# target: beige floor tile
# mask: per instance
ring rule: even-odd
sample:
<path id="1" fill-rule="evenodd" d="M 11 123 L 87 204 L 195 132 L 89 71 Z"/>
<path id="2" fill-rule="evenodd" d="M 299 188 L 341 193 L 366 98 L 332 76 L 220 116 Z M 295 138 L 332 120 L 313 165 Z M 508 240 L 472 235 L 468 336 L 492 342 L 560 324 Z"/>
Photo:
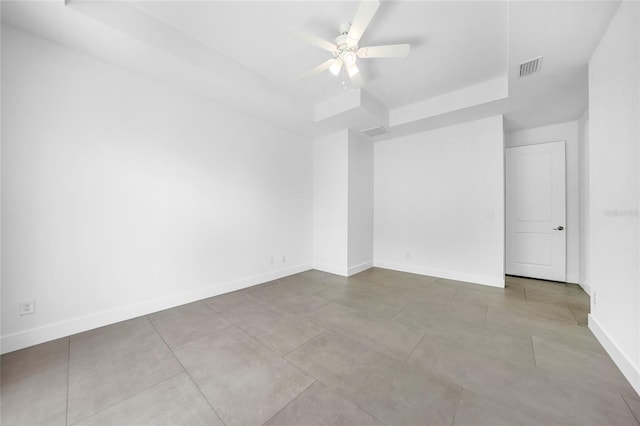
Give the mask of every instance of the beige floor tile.
<path id="1" fill-rule="evenodd" d="M 459 349 L 474 353 L 479 353 L 503 359 L 519 365 L 530 367 L 535 366 L 532 342 L 530 335 L 490 324 L 466 321 L 455 319 L 427 328 L 423 340 L 424 344 L 436 346 L 445 346 L 452 349 Z"/>
<path id="2" fill-rule="evenodd" d="M 623 397 L 629 408 L 632 412 L 634 415 L 639 425 L 640 425 L 640 396 L 634 396 L 636 397 L 631 397 L 627 396 Z"/>
<path id="3" fill-rule="evenodd" d="M 457 287 L 447 282 L 443 282 L 435 277 L 425 276 L 414 274 L 402 273 L 399 275 L 392 275 L 380 281 L 386 284 L 395 286 L 400 288 L 413 289 L 428 286 L 434 286 L 436 287 L 441 286 L 449 288 Z"/>
<path id="4" fill-rule="evenodd" d="M 227 327 L 230 323 L 213 310 L 210 306 L 203 302 L 196 302 L 159 312 L 148 316 L 149 319 L 165 341 L 171 348 L 199 338 L 223 328 Z"/>
<path id="5" fill-rule="evenodd" d="M 607 353 L 588 328 L 580 326 L 563 323 L 551 322 L 541 324 L 537 322 L 527 323 L 515 322 L 517 323 L 509 322 L 514 318 L 508 314 L 494 315 L 495 313 L 487 316 L 487 323 L 491 324 L 496 327 L 501 327 L 512 332 L 526 335 L 539 337 L 556 342 L 562 343 L 576 350 L 605 354 Z M 504 320 L 500 323 L 498 319 Z"/>
<path id="6" fill-rule="evenodd" d="M 398 277 L 401 273 L 391 270 L 374 267 L 353 275 L 354 277 L 367 279 L 373 281 L 377 281 L 387 279 L 391 277 Z"/>
<path id="7" fill-rule="evenodd" d="M 334 392 L 319 383 L 316 382 L 290 403 L 267 422 L 265 426 L 328 426 L 332 425 L 339 426 L 383 426 L 380 422 Z"/>
<path id="8" fill-rule="evenodd" d="M 409 285 L 403 286 L 392 284 L 396 287 L 395 291 L 383 297 L 383 299 L 399 303 L 431 303 L 453 298 L 458 291 L 457 287 L 444 284 L 434 283 L 424 283 L 419 285 Z"/>
<path id="9" fill-rule="evenodd" d="M 328 278 L 335 276 L 335 275 L 330 273 L 318 270 L 312 269 L 295 275 L 295 277 L 298 277 L 302 279 L 309 279 L 315 281 L 322 281 Z"/>
<path id="10" fill-rule="evenodd" d="M 484 321 L 488 307 L 478 303 L 471 303 L 464 301 L 457 301 L 453 299 L 435 299 L 419 303 L 408 303 L 405 308 L 392 318 L 395 321 L 427 328 L 433 327 L 451 321 L 462 320 L 480 323 Z"/>
<path id="11" fill-rule="evenodd" d="M 71 337 L 70 350 L 69 381 L 68 422 L 72 424 L 116 403 L 145 390 L 183 371 L 180 365 L 167 346 L 146 317 L 143 317 L 105 327 Z"/>
<path id="12" fill-rule="evenodd" d="M 578 285 L 564 284 L 556 284 L 559 286 L 564 286 L 557 290 L 546 290 L 534 288 L 526 288 L 525 291 L 526 299 L 545 303 L 549 303 L 565 305 L 573 304 L 588 307 L 589 301 L 589 297 Z"/>
<path id="13" fill-rule="evenodd" d="M 66 421 L 68 365 L 68 358 L 69 338 L 64 338 L 3 355 L 1 359 L 1 380 L 0 399 L 1 403 L 0 424 L 5 425 L 64 425 Z"/>
<path id="14" fill-rule="evenodd" d="M 350 400 L 362 409 L 387 425 L 451 424 L 454 415 L 461 389 L 457 386 L 434 375 L 423 374 L 405 364 L 347 338 L 329 332 L 312 340 L 287 356 L 289 360 L 345 398 Z"/>
<path id="15" fill-rule="evenodd" d="M 500 306 L 509 303 L 515 299 L 520 300 L 524 300 L 524 290 L 510 287 L 502 288 L 497 288 L 477 285 L 472 288 L 463 288 L 459 289 L 455 296 L 455 299 L 470 302 L 476 302 L 492 306 Z"/>
<path id="16" fill-rule="evenodd" d="M 640 398 L 625 380 L 586 325 L 590 298 L 577 286 L 507 276 L 505 289 L 375 268 L 348 278 L 312 270 L 245 289 L 23 350 L 2 356 L 1 391 L 1 424 L 63 424 L 81 421 L 88 424 L 222 424 L 298 424 L 373 424 L 400 425 L 419 424 L 472 425 L 529 424 L 552 425 L 640 425 Z M 175 356 L 164 341 L 174 348 Z"/>
<path id="17" fill-rule="evenodd" d="M 426 331 L 422 328 L 385 319 L 378 316 L 351 309 L 342 305 L 330 304 L 310 315 L 309 318 L 316 323 L 339 334 L 344 335 L 369 346 L 382 353 L 405 362 Z"/>
<path id="18" fill-rule="evenodd" d="M 434 282 L 451 286 L 458 288 L 466 288 L 475 289 L 478 287 L 487 287 L 476 284 L 463 281 L 441 278 L 436 278 Z"/>
<path id="19" fill-rule="evenodd" d="M 259 300 L 251 295 L 246 289 L 224 294 L 203 300 L 203 302 L 207 304 L 215 311 L 219 313 L 247 304 L 257 303 Z"/>
<path id="20" fill-rule="evenodd" d="M 268 286 L 270 287 L 256 288 L 249 293 L 260 300 L 294 315 L 301 315 L 311 313 L 330 302 L 314 295 L 303 292 L 288 291 L 287 289 L 279 286 Z"/>
<path id="21" fill-rule="evenodd" d="M 590 311 L 590 307 L 587 305 L 586 307 L 584 306 L 573 304 L 569 304 L 569 308 L 573 315 L 579 325 L 584 327 L 588 326 L 588 318 Z"/>
<path id="22" fill-rule="evenodd" d="M 526 313 L 510 312 L 505 312 L 494 307 L 489 307 L 486 315 L 485 322 L 510 327 L 531 330 L 532 334 L 536 331 L 542 333 L 549 331 L 553 332 L 557 330 L 570 328 L 577 329 L 584 329 L 584 327 L 579 327 L 575 319 L 570 320 L 555 320 L 548 317 L 536 315 L 530 312 Z"/>
<path id="23" fill-rule="evenodd" d="M 385 281 L 374 281 L 361 278 L 350 278 L 348 282 L 344 284 L 346 288 L 360 293 L 377 297 L 383 297 L 398 291 L 397 287 L 386 283 Z"/>
<path id="24" fill-rule="evenodd" d="M 337 285 L 317 294 L 317 296 L 329 301 L 347 306 L 354 309 L 376 314 L 382 317 L 391 318 L 401 310 L 407 303 L 403 300 L 397 300 L 368 295 L 350 289 L 345 286 Z"/>
<path id="25" fill-rule="evenodd" d="M 507 405 L 524 405 L 544 419 L 544 424 L 608 425 L 612 424 L 621 425 L 634 424 L 633 416 L 620 395 L 595 387 L 564 381 L 555 374 L 536 368 L 528 368 L 497 358 L 447 347 L 437 347 L 429 344 L 423 340 L 407 363 L 424 371 L 441 374 L 458 385 L 496 401 L 502 401 Z"/>
<path id="26" fill-rule="evenodd" d="M 306 375 L 292 365 L 240 330 L 235 327 L 229 327 L 176 348 L 175 353 L 201 391 L 226 425 L 250 425 L 261 424 L 270 418 L 313 383 L 314 379 Z"/>
<path id="27" fill-rule="evenodd" d="M 567 380 L 590 384 L 606 389 L 612 392 L 635 397 L 635 392 L 631 386 L 608 355 L 581 350 L 577 350 L 569 344 L 540 337 L 534 336 L 533 341 L 536 363 L 537 367 L 550 371 Z"/>
<path id="28" fill-rule="evenodd" d="M 73 425 L 152 425 L 156 426 L 165 425 L 223 425 L 222 422 L 196 387 L 185 373 L 180 374 L 123 401 L 105 409 Z"/>
<path id="29" fill-rule="evenodd" d="M 490 304 L 489 312 L 494 311 L 498 311 L 511 314 L 513 316 L 521 317 L 526 320 L 543 321 L 548 321 L 577 325 L 576 321 L 568 306 L 538 302 L 530 300 L 522 300 L 514 299 L 499 303 Z"/>
<path id="30" fill-rule="evenodd" d="M 320 292 L 337 284 L 331 281 L 337 276 L 329 275 L 322 279 L 316 279 L 301 277 L 297 275 L 287 277 L 277 280 L 275 286 L 281 290 L 298 294 L 306 294 L 311 295 Z"/>
<path id="31" fill-rule="evenodd" d="M 285 355 L 326 330 L 306 319 L 298 318 L 283 311 L 271 308 L 266 304 L 250 304 L 226 311 L 223 315 L 235 325 L 243 330 L 280 355 Z"/>
<path id="32" fill-rule="evenodd" d="M 517 425 L 524 426 L 526 425 L 537 426 L 548 424 L 547 419 L 541 417 L 527 406 L 521 404 L 507 403 L 504 401 L 495 401 L 474 392 L 464 389 L 456 413 L 453 426 L 510 426 Z"/>

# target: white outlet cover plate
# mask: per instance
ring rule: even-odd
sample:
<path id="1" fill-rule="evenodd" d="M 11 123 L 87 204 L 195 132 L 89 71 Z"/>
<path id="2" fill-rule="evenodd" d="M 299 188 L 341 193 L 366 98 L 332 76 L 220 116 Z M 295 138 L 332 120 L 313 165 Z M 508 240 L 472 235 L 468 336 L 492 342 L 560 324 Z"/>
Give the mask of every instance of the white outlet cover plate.
<path id="1" fill-rule="evenodd" d="M 35 300 L 28 300 L 20 303 L 19 308 L 19 314 L 20 316 L 27 315 L 35 313 Z"/>

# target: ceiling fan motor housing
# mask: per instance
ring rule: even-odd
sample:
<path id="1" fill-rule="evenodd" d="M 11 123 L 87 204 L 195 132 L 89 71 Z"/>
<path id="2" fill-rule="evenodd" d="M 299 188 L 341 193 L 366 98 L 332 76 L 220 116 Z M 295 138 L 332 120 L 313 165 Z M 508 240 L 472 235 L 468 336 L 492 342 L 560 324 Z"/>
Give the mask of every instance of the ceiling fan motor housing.
<path id="1" fill-rule="evenodd" d="M 336 58 L 341 60 L 347 65 L 351 65 L 355 63 L 357 49 L 357 45 L 350 45 L 348 41 L 349 40 L 348 33 L 351 24 L 342 24 L 340 27 L 341 34 L 335 38 L 334 42 L 337 48 L 335 55 Z"/>
<path id="2" fill-rule="evenodd" d="M 349 32 L 351 25 L 350 23 L 342 23 L 339 27 L 339 32 L 341 35 L 345 35 Z"/>

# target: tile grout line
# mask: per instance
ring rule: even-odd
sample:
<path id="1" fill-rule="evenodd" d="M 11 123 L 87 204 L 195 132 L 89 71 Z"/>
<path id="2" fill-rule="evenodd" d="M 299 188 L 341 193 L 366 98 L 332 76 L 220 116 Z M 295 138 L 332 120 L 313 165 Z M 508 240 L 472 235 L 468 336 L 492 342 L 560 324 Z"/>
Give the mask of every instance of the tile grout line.
<path id="1" fill-rule="evenodd" d="M 289 351 L 285 354 L 280 356 L 283 358 L 287 358 L 286 357 L 293 352 L 306 344 L 317 337 L 318 337 L 325 333 L 328 329 L 318 324 L 311 320 L 310 321 L 311 323 L 318 326 L 318 327 L 322 328 L 322 332 L 319 333 L 311 337 L 304 342 Z"/>
<path id="2" fill-rule="evenodd" d="M 629 410 L 638 424 L 639 426 L 640 424 L 640 418 L 637 417 L 636 414 L 631 408 L 628 401 L 627 400 L 624 395 L 621 395 L 622 398 Z"/>
<path id="3" fill-rule="evenodd" d="M 462 396 L 465 390 L 466 389 L 461 386 L 460 385 L 461 390 L 456 403 L 456 407 L 454 413 L 450 426 L 454 426 L 456 417 L 459 409 Z"/>
<path id="4" fill-rule="evenodd" d="M 424 330 L 424 332 L 415 347 L 411 351 L 408 357 L 404 361 L 389 354 L 383 352 L 369 343 L 367 339 L 361 340 L 357 339 L 349 332 L 339 327 L 329 328 L 317 322 L 313 319 L 308 320 L 322 328 L 327 332 L 346 338 L 358 344 L 365 346 L 383 356 L 394 359 L 401 362 L 406 362 L 410 357 L 421 342 L 428 330 L 421 326 L 416 326 L 411 324 L 407 324 L 382 317 L 378 318 L 375 319 L 380 319 L 384 321 L 390 322 L 419 329 Z M 355 311 L 355 315 L 361 313 L 361 312 L 344 305 L 339 305 Z M 321 333 L 308 340 L 305 344 L 317 337 L 324 333 Z M 296 348 L 285 355 L 286 356 L 303 345 L 301 345 Z"/>
<path id="5" fill-rule="evenodd" d="M 153 328 L 169 350 L 183 370 L 183 371 L 207 403 L 223 425 L 227 425 L 212 405 L 208 398 L 204 394 L 196 382 L 177 356 L 173 350 L 168 344 L 160 333 L 157 329 L 154 323 L 146 316 L 145 316 Z M 226 327 L 220 330 L 228 328 Z M 207 335 L 214 334 L 210 333 Z"/>
<path id="6" fill-rule="evenodd" d="M 232 323 L 232 326 L 239 330 L 240 332 L 244 334 L 259 345 L 267 350 L 276 356 L 282 359 L 302 373 L 314 379 L 316 378 L 308 374 L 296 365 L 289 361 L 286 357 L 279 354 L 272 349 L 267 346 L 241 328 Z M 325 334 L 331 330 L 324 329 L 321 333 L 317 335 L 310 339 L 305 344 L 312 340 L 313 340 Z"/>
<path id="7" fill-rule="evenodd" d="M 310 384 L 303 390 L 286 404 L 275 413 L 272 416 L 262 423 L 263 426 L 276 416 L 296 400 L 305 392 L 309 389 L 317 382 L 319 382 L 313 376 L 309 376 L 314 379 L 312 383 Z"/>
<path id="8" fill-rule="evenodd" d="M 277 357 L 283 360 L 292 367 L 302 374 L 314 380 L 306 387 L 297 394 L 292 400 L 292 401 L 305 392 L 317 379 L 313 376 L 309 374 L 287 359 L 286 357 L 279 354 L 264 344 L 241 328 L 232 323 L 232 326 L 248 337 L 260 346 L 264 348 L 270 352 Z M 316 336 L 309 340 L 310 341 L 323 335 L 327 332 L 326 328 L 324 331 Z M 289 401 L 285 406 L 289 404 L 291 401 Z M 265 421 L 266 423 L 270 418 Z"/>
<path id="9" fill-rule="evenodd" d="M 130 395 L 123 399 L 115 402 L 87 416 L 77 420 L 73 425 L 68 426 L 72 426 L 77 424 L 92 417 L 109 409 L 122 403 L 135 397 L 156 387 L 184 373 L 184 371 L 171 376 L 166 378 L 155 384 L 134 394 Z"/>
<path id="10" fill-rule="evenodd" d="M 353 401 L 348 397 L 339 392 L 333 387 L 327 384 L 316 378 L 314 378 L 316 382 L 320 384 L 328 389 L 333 392 L 341 398 L 353 405 L 365 413 L 369 415 L 383 425 L 389 426 L 372 413 L 371 413 L 363 407 L 361 407 L 357 402 Z"/>
<path id="11" fill-rule="evenodd" d="M 282 354 L 277 353 L 274 349 L 269 348 L 266 344 L 262 342 L 256 337 L 251 334 L 240 325 L 234 322 L 230 319 L 222 315 L 224 314 L 218 314 L 222 317 L 229 322 L 231 326 L 234 326 L 255 340 L 255 341 L 268 349 L 278 356 L 284 359 L 288 355 L 302 346 L 319 336 L 325 333 L 328 329 L 316 323 L 312 320 L 307 320 L 318 327 L 322 328 L 321 332 L 311 337 L 299 345 L 290 350 L 286 354 Z M 286 312 L 285 312 L 287 315 L 292 315 Z M 298 324 L 297 320 L 295 323 Z M 294 318 L 298 319 L 297 317 Z"/>
<path id="12" fill-rule="evenodd" d="M 389 321 L 390 321 L 399 322 L 395 320 L 396 317 L 406 309 L 411 302 L 407 302 L 401 309 L 390 318 L 389 317 Z M 401 323 L 400 321 L 399 323 Z"/>
<path id="13" fill-rule="evenodd" d="M 488 324 L 487 320 L 488 318 L 488 313 L 491 306 L 489 305 L 485 305 L 486 307 L 486 309 L 484 313 L 482 323 L 486 323 Z"/>
<path id="14" fill-rule="evenodd" d="M 407 357 L 403 362 L 408 365 L 409 365 L 408 362 L 411 357 L 417 349 L 422 343 L 427 333 L 427 331 L 426 328 L 423 334 L 420 339 L 412 350 Z"/>
<path id="15" fill-rule="evenodd" d="M 206 333 L 199 337 L 195 338 L 191 340 L 184 341 L 174 346 L 177 348 L 196 341 L 200 340 L 218 332 L 228 328 L 234 325 L 233 323 L 226 318 L 222 316 L 222 313 L 215 311 L 212 307 L 207 304 L 207 307 L 209 307 L 213 313 L 228 322 L 228 324 L 216 330 Z M 154 322 L 149 318 L 147 318 L 156 331 L 163 341 L 169 348 L 173 352 L 172 348 L 164 339 L 155 326 Z"/>

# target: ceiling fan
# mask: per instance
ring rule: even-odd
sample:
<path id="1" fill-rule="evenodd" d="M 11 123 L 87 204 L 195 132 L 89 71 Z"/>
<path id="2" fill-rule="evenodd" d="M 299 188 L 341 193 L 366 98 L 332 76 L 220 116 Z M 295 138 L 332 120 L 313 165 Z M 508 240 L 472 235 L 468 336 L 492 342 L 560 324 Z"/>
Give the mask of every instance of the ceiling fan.
<path id="1" fill-rule="evenodd" d="M 360 40 L 381 3 L 377 0 L 362 0 L 351 23 L 342 24 L 339 28 L 339 34 L 332 43 L 306 31 L 295 28 L 289 30 L 292 35 L 302 40 L 331 53 L 335 56 L 300 76 L 301 79 L 307 79 L 318 75 L 328 69 L 336 77 L 344 67 L 354 88 L 360 88 L 365 84 L 356 64 L 357 58 L 365 59 L 370 58 L 384 58 L 403 57 L 407 56 L 410 50 L 410 44 L 401 44 L 365 47 L 359 47 Z"/>

